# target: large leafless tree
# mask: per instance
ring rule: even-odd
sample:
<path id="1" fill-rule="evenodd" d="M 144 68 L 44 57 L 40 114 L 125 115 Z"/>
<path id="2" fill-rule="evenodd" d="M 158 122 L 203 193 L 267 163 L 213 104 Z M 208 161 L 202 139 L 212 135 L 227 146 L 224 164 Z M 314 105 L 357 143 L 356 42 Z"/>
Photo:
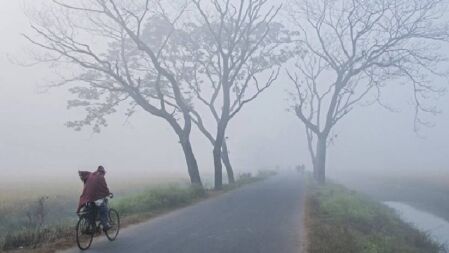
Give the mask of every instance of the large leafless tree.
<path id="1" fill-rule="evenodd" d="M 443 91 L 429 81 L 431 75 L 441 75 L 439 63 L 445 60 L 439 50 L 442 42 L 448 41 L 447 27 L 444 23 L 446 4 L 444 0 L 292 0 L 289 8 L 301 39 L 296 43 L 308 51 L 305 55 L 298 57 L 295 70 L 290 70 L 288 74 L 294 86 L 293 94 L 295 99 L 294 108 L 296 115 L 305 125 L 309 148 L 313 163 L 315 177 L 320 182 L 325 182 L 326 149 L 332 129 L 359 104 L 371 99 L 378 100 L 383 87 L 390 83 L 403 83 L 413 92 L 416 113 L 415 126 L 425 123 L 421 117 L 423 112 L 434 113 L 435 109 L 425 100 L 431 95 Z"/>
<path id="2" fill-rule="evenodd" d="M 278 75 L 280 65 L 288 59 L 289 55 L 287 50 L 281 46 L 290 41 L 290 37 L 283 25 L 274 21 L 278 13 L 280 6 L 273 6 L 269 0 L 239 0 L 235 1 L 227 0 L 215 0 L 207 1 L 193 0 L 194 8 L 194 13 L 200 17 L 192 34 L 196 41 L 190 49 L 193 57 L 195 69 L 195 77 L 191 86 L 199 102 L 209 110 L 216 124 L 213 128 L 204 124 L 204 115 L 195 110 L 192 111 L 194 121 L 213 146 L 213 153 L 215 173 L 215 188 L 222 188 L 222 159 L 225 165 L 230 183 L 234 180 L 232 167 L 229 159 L 226 141 L 226 130 L 230 121 L 239 113 L 244 106 L 254 100 L 263 92 L 272 85 Z"/>
<path id="3" fill-rule="evenodd" d="M 106 116 L 119 110 L 119 105 L 124 104 L 128 110 L 127 115 L 131 115 L 138 107 L 152 115 L 164 119 L 175 132 L 183 149 L 191 182 L 201 186 L 201 180 L 196 159 L 192 150 L 190 135 L 192 127 L 190 98 L 188 92 L 189 73 L 193 73 L 186 64 L 181 51 L 176 50 L 175 37 L 171 36 L 175 30 L 175 24 L 184 12 L 186 6 L 180 5 L 176 8 L 168 1 L 151 1 L 147 0 L 129 1 L 125 0 L 55 1 L 47 8 L 31 16 L 33 33 L 24 36 L 33 44 L 47 52 L 37 59 L 47 62 L 53 62 L 63 77 L 59 85 L 71 85 L 70 91 L 76 95 L 76 99 L 69 101 L 69 107 L 76 106 L 86 108 L 86 117 L 82 120 L 69 122 L 68 126 L 79 130 L 84 126 L 93 126 L 95 132 L 107 125 Z"/>

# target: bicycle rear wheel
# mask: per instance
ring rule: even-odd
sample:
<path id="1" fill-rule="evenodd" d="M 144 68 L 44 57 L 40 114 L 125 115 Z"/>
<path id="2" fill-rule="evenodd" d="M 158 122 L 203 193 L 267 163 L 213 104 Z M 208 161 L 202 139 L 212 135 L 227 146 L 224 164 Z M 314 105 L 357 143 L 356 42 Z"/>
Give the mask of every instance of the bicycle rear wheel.
<path id="1" fill-rule="evenodd" d="M 108 215 L 109 222 L 111 226 L 111 227 L 109 230 L 105 231 L 106 236 L 110 241 L 114 241 L 119 233 L 120 227 L 120 220 L 119 213 L 114 209 L 110 209 Z"/>
<path id="2" fill-rule="evenodd" d="M 83 216 L 82 215 L 79 220 L 76 227 L 76 240 L 78 247 L 82 250 L 87 250 L 91 245 L 94 236 L 95 230 L 94 226 L 91 223 L 87 217 Z"/>

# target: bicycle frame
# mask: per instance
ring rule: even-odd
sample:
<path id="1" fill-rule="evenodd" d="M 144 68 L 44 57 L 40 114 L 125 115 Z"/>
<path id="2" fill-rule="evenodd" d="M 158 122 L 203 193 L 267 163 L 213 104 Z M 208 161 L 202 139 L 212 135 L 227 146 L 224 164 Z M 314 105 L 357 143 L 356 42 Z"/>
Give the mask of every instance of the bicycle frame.
<path id="1" fill-rule="evenodd" d="M 94 202 L 92 202 L 87 204 L 86 205 L 83 209 L 78 215 L 79 215 L 79 218 L 81 218 L 85 217 L 96 230 L 97 233 L 102 231 L 100 229 L 101 225 L 100 218 L 99 214 L 98 207 Z M 107 205 L 107 199 L 105 199 L 106 203 Z M 109 206 L 108 209 L 109 211 Z"/>
<path id="2" fill-rule="evenodd" d="M 79 219 L 76 228 L 76 239 L 78 246 L 81 250 L 85 250 L 89 248 L 91 244 L 95 234 L 100 234 L 102 231 L 101 226 L 102 228 L 99 213 L 99 207 L 94 203 L 89 203 L 83 207 L 80 213 L 78 213 Z M 108 213 L 108 217 L 109 221 L 112 226 L 109 230 L 105 231 L 104 232 L 109 241 L 114 241 L 119 233 L 120 227 L 120 220 L 119 213 L 114 209 L 109 207 L 106 202 Z M 87 234 L 87 237 L 82 236 Z M 83 239 L 80 240 L 81 235 Z"/>

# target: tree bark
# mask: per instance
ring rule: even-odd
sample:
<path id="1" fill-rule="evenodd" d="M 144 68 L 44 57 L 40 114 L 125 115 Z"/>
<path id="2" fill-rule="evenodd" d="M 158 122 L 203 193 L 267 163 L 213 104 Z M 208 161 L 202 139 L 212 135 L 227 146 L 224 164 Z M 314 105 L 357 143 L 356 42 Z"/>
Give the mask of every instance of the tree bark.
<path id="1" fill-rule="evenodd" d="M 313 173 L 315 178 L 319 184 L 325 184 L 326 176 L 326 171 L 325 173 L 326 166 L 326 162 L 327 140 L 327 135 L 321 134 L 323 135 L 318 135 L 318 136 L 315 161 L 313 162 L 314 168 L 314 173 Z"/>
<path id="2" fill-rule="evenodd" d="M 180 140 L 184 153 L 188 169 L 189 176 L 192 184 L 198 186 L 203 187 L 198 167 L 198 165 L 191 146 L 190 140 L 188 137 Z"/>
<path id="3" fill-rule="evenodd" d="M 222 149 L 224 141 L 225 131 L 225 124 L 224 124 L 220 122 L 218 125 L 217 131 L 217 135 L 215 140 L 213 152 L 214 163 L 215 175 L 215 189 L 218 190 L 222 189 Z"/>
<path id="4" fill-rule="evenodd" d="M 226 128 L 228 123 L 230 119 L 230 110 L 231 106 L 230 95 L 230 90 L 231 86 L 229 82 L 230 78 L 229 55 L 223 55 L 223 74 L 221 78 L 222 80 L 222 85 L 223 103 L 221 115 L 218 121 L 216 135 L 213 152 L 215 173 L 215 189 L 219 191 L 222 187 L 222 151 L 225 135 Z"/>
<path id="5" fill-rule="evenodd" d="M 217 145 L 217 141 L 214 146 L 213 152 L 214 164 L 214 172 L 215 176 L 214 181 L 215 189 L 218 190 L 222 189 L 222 171 L 221 152 L 221 145 Z"/>
<path id="6" fill-rule="evenodd" d="M 222 150 L 222 160 L 227 172 L 228 179 L 228 183 L 235 183 L 235 180 L 232 166 L 230 162 L 228 150 L 226 141 L 223 141 Z"/>

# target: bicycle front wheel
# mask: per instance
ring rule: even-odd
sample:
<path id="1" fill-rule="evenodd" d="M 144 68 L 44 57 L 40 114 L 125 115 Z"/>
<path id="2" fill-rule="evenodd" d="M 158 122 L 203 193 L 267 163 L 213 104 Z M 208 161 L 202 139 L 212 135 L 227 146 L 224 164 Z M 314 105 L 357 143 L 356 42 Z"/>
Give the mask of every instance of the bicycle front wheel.
<path id="1" fill-rule="evenodd" d="M 76 240 L 78 247 L 82 250 L 87 250 L 91 245 L 94 235 L 95 230 L 93 225 L 91 223 L 87 217 L 81 217 L 78 222 L 76 228 Z"/>
<path id="2" fill-rule="evenodd" d="M 109 230 L 105 231 L 106 236 L 110 241 L 114 241 L 119 233 L 120 227 L 120 220 L 119 213 L 114 209 L 110 209 L 108 215 L 109 222 L 111 226 L 111 227 Z"/>

